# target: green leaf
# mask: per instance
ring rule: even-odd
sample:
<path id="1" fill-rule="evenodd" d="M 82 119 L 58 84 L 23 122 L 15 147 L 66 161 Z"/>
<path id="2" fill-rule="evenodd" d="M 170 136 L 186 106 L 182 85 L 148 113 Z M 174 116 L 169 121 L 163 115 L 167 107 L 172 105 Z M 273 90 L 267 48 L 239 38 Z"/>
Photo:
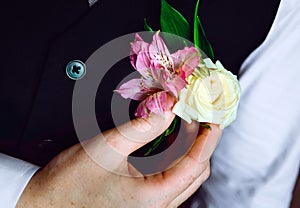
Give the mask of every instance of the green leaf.
<path id="1" fill-rule="evenodd" d="M 161 13 L 160 20 L 161 28 L 163 32 L 171 33 L 182 37 L 188 39 L 190 39 L 190 26 L 186 19 L 185 19 L 181 13 L 180 13 L 164 0 L 161 0 Z"/>
<path id="2" fill-rule="evenodd" d="M 198 17 L 198 13 L 199 3 L 200 1 L 198 0 L 196 4 L 194 15 L 194 43 L 197 48 L 200 49 L 199 36 L 199 32 Z"/>
<path id="3" fill-rule="evenodd" d="M 153 152 L 161 143 L 164 139 L 165 138 L 165 134 L 164 133 L 162 134 L 157 138 L 156 138 L 154 143 L 152 147 L 143 155 L 145 156 L 149 156 L 149 154 Z"/>
<path id="4" fill-rule="evenodd" d="M 154 142 L 151 148 L 149 148 L 147 152 L 143 155 L 145 156 L 149 156 L 151 152 L 152 153 L 155 149 L 157 149 L 164 139 L 168 136 L 173 133 L 177 125 L 177 123 L 179 119 L 180 118 L 176 116 L 169 127 L 168 126 L 167 130 L 154 140 Z"/>
<path id="5" fill-rule="evenodd" d="M 171 135 L 169 134 L 173 133 L 173 131 L 174 131 L 177 124 L 177 121 L 178 117 L 175 117 L 172 123 L 169 127 L 165 132 L 165 137 Z"/>
<path id="6" fill-rule="evenodd" d="M 212 47 L 207 38 L 203 27 L 201 23 L 200 19 L 198 15 L 198 11 L 199 5 L 200 0 L 198 0 L 195 8 L 194 19 L 194 43 L 197 48 L 200 49 L 205 52 L 207 56 L 213 60 L 214 58 L 214 53 Z"/>
<path id="7" fill-rule="evenodd" d="M 152 33 L 153 29 L 148 25 L 146 18 L 144 20 L 144 29 L 147 31 L 151 31 Z"/>

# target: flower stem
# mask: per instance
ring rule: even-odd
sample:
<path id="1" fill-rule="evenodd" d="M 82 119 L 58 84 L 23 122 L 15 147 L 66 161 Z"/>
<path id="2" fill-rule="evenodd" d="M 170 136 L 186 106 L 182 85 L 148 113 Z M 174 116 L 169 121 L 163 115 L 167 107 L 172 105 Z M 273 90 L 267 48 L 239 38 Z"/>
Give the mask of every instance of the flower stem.
<path id="1" fill-rule="evenodd" d="M 176 116 L 169 127 L 164 131 L 166 132 L 164 132 L 153 141 L 153 144 L 144 155 L 144 156 L 148 156 L 159 147 L 159 146 L 164 140 L 167 137 L 173 133 L 176 128 L 177 124 L 180 119 L 178 116 Z"/>

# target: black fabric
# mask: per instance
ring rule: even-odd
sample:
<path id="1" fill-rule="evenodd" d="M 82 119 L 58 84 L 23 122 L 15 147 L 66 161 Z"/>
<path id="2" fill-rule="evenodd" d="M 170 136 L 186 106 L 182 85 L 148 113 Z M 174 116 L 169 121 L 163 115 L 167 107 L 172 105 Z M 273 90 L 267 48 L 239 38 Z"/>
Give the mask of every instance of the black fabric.
<path id="1" fill-rule="evenodd" d="M 7 1 L 1 2 L 0 16 L 1 26 L 1 46 L 0 51 L 2 76 L 0 83 L 0 106 L 1 110 L 0 121 L 1 126 L 0 135 L 0 151 L 6 153 L 13 155 L 18 155 L 18 143 L 21 139 L 29 118 L 44 69 L 45 63 L 49 53 L 49 49 L 57 37 L 64 33 L 64 31 L 78 20 L 89 8 L 87 2 L 81 0 L 63 1 Z"/>
<path id="2" fill-rule="evenodd" d="M 205 29 L 206 34 L 213 47 L 215 54 L 215 60 L 219 59 L 226 68 L 236 74 L 238 74 L 238 71 L 242 63 L 249 54 L 263 42 L 273 22 L 279 6 L 280 0 L 267 0 L 263 1 L 257 0 L 246 1 L 230 0 L 200 0 L 199 13 L 200 18 Z M 193 18 L 193 7 L 196 1 L 190 2 L 173 0 L 169 0 L 169 2 L 181 11 L 188 19 L 192 24 Z"/>
<path id="3" fill-rule="evenodd" d="M 57 0 L 40 3 L 36 2 L 22 5 L 17 2 L 4 10 L 4 15 L 7 27 L 3 31 L 5 37 L 1 49 L 3 76 L 3 83 L 1 80 L 1 125 L 7 127 L 0 130 L 0 151 L 29 161 L 43 166 L 56 154 L 71 145 L 78 142 L 73 126 L 71 111 L 72 107 L 72 93 L 75 82 L 69 79 L 65 73 L 65 66 L 70 60 L 79 59 L 84 61 L 98 48 L 105 43 L 121 35 L 143 30 L 143 20 L 148 11 L 156 11 L 158 21 L 159 2 L 129 0 L 131 1 L 102 1 L 89 8 L 87 2 L 83 0 L 74 2 Z M 106 90 L 97 97 L 100 101 L 96 111 L 100 114 L 109 114 L 110 99 L 115 81 L 125 76 L 124 72 L 132 69 L 128 63 L 125 68 L 120 70 L 119 77 L 112 77 L 107 81 Z M 103 128 L 112 127 L 112 123 L 104 119 Z M 153 23 L 158 22 L 153 18 L 148 18 Z"/>
<path id="4" fill-rule="evenodd" d="M 75 82 L 69 79 L 65 73 L 65 67 L 68 62 L 75 59 L 85 60 L 99 47 L 109 41 L 122 35 L 143 30 L 143 18 L 147 18 L 149 24 L 155 29 L 159 29 L 160 0 L 134 0 L 120 1 L 101 0 L 90 9 L 86 0 L 51 0 L 35 1 L 23 1 L 3 2 L 0 10 L 1 32 L 0 56 L 1 60 L 0 101 L 0 152 L 21 158 L 39 165 L 44 165 L 60 151 L 78 142 L 74 129 L 72 119 L 72 93 Z M 278 0 L 259 1 L 217 0 L 202 0 L 200 6 L 200 15 L 208 37 L 214 47 L 216 58 L 221 60 L 225 67 L 236 73 L 246 56 L 262 42 L 269 31 L 279 4 Z M 112 93 L 116 86 L 132 69 L 127 59 L 116 65 L 105 78 L 99 90 L 96 102 L 99 125 L 104 129 L 114 127 L 110 117 L 110 101 Z M 169 2 L 186 16 L 191 23 L 196 1 L 189 1 L 169 0 Z"/>

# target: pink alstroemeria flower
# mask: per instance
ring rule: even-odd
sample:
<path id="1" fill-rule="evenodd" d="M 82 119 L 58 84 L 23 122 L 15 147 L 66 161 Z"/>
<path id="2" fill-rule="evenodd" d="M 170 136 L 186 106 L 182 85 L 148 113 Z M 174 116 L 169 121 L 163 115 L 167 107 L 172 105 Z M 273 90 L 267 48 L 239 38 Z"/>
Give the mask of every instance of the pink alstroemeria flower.
<path id="1" fill-rule="evenodd" d="M 157 114 L 161 114 L 166 110 L 167 100 L 167 92 L 176 98 L 178 98 L 178 92 L 185 87 L 187 83 L 186 78 L 192 74 L 195 68 L 199 65 L 200 59 L 198 50 L 194 47 L 187 47 L 172 54 L 171 55 L 163 40 L 159 35 L 159 31 L 153 36 L 153 40 L 151 44 L 146 42 L 136 33 L 135 40 L 131 46 L 130 57 L 131 63 L 136 70 L 143 76 L 139 79 L 133 79 L 120 86 L 120 87 L 116 92 L 120 93 L 122 97 L 142 101 L 139 105 L 135 113 L 136 117 L 147 117 L 152 112 Z"/>

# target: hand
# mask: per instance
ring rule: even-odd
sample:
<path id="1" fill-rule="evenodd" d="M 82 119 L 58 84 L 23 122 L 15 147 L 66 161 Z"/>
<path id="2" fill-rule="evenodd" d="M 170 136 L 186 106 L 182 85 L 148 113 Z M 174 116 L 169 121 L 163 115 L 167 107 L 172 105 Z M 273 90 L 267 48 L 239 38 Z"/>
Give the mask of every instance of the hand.
<path id="1" fill-rule="evenodd" d="M 189 152 L 177 163 L 172 167 L 164 172 L 149 176 L 143 176 L 131 165 L 127 161 L 127 156 L 134 151 L 155 138 L 163 132 L 170 124 L 174 117 L 173 113 L 170 110 L 166 112 L 164 117 L 156 115 L 152 115 L 146 119 L 135 119 L 115 129 L 110 130 L 86 142 L 83 146 L 78 144 L 64 151 L 51 161 L 47 166 L 36 173 L 28 184 L 19 201 L 17 207 L 33 207 L 37 208 L 82 207 L 90 208 L 103 207 L 177 207 L 199 188 L 202 183 L 208 178 L 210 171 L 208 157 L 206 161 L 200 161 L 201 154 L 205 145 L 206 141 L 211 140 L 217 141 L 221 134 L 221 130 L 215 125 L 211 125 L 212 131 L 203 128 L 197 138 Z M 156 128 L 158 123 L 163 124 L 161 128 Z M 101 166 L 97 165 L 100 161 Z"/>

